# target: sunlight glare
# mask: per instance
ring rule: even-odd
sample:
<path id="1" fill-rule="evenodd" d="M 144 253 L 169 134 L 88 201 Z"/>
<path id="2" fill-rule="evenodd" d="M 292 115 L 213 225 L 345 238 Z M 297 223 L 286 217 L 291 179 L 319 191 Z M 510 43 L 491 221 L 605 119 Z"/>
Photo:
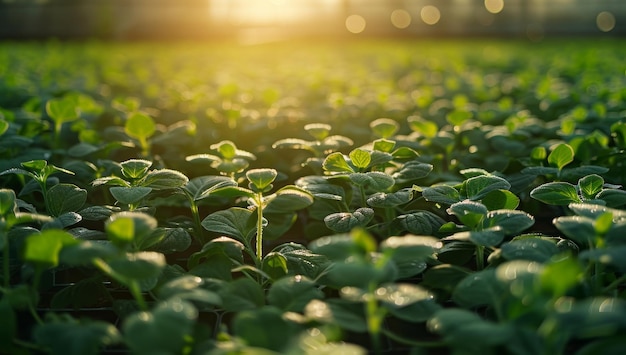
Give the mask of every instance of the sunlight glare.
<path id="1" fill-rule="evenodd" d="M 503 9 L 504 5 L 504 1 L 502 0 L 485 0 L 484 3 L 485 7 L 490 13 L 495 14 L 500 13 Z"/>
<path id="2" fill-rule="evenodd" d="M 426 24 L 430 25 L 434 25 L 438 23 L 441 17 L 440 11 L 437 7 L 430 5 L 428 5 L 423 7 L 420 14 L 422 19 Z"/>
<path id="3" fill-rule="evenodd" d="M 366 21 L 362 16 L 358 15 L 351 15 L 346 18 L 345 25 L 347 30 L 352 33 L 356 34 L 360 33 L 364 31 L 366 26 Z"/>
<path id="4" fill-rule="evenodd" d="M 411 16 L 409 12 L 403 9 L 397 9 L 392 12 L 391 17 L 391 21 L 393 25 L 397 28 L 402 29 L 406 28 L 410 25 L 412 20 Z"/>
<path id="5" fill-rule="evenodd" d="M 598 14 L 596 18 L 596 23 L 598 28 L 603 32 L 607 32 L 611 31 L 615 27 L 616 21 L 615 17 L 612 13 L 607 11 L 603 11 Z"/>

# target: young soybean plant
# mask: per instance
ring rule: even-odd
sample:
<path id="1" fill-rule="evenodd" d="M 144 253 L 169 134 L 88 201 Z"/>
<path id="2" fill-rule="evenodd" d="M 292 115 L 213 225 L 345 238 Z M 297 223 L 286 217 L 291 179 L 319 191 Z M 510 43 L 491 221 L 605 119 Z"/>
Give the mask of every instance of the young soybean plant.
<path id="1" fill-rule="evenodd" d="M 124 205 L 130 211 L 139 209 L 148 196 L 154 191 L 176 189 L 185 185 L 189 180 L 184 174 L 178 171 L 170 169 L 162 169 L 148 170 L 152 165 L 152 161 L 141 159 L 131 159 L 120 163 L 120 175 L 115 175 L 99 178 L 92 182 L 93 187 L 105 185 L 111 186 L 109 190 L 111 194 L 120 205 Z"/>
<path id="2" fill-rule="evenodd" d="M 308 192 L 298 187 L 291 185 L 286 185 L 273 193 L 268 194 L 273 188 L 273 183 L 279 174 L 275 169 L 264 168 L 247 170 L 246 175 L 248 182 L 248 188 L 230 186 L 222 188 L 219 194 L 223 196 L 242 197 L 247 200 L 250 208 L 233 207 L 210 214 L 200 223 L 208 231 L 233 238 L 242 245 L 242 249 L 251 256 L 255 263 L 255 267 L 251 271 L 263 274 L 262 270 L 268 271 L 274 268 L 286 268 L 286 259 L 278 253 L 271 253 L 264 257 L 263 248 L 263 241 L 267 234 L 274 239 L 284 234 L 293 224 L 297 217 L 296 211 L 310 206 L 313 202 L 313 196 Z M 189 260 L 196 260 L 211 250 L 215 245 L 207 243 L 203 249 Z M 256 242 L 253 248 L 252 239 L 256 235 Z"/>

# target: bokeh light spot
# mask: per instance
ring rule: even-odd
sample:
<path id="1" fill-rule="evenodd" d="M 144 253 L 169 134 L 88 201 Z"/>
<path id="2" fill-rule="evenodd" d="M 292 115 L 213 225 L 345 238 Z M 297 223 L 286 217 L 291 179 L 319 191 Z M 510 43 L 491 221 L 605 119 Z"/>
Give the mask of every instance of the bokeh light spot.
<path id="1" fill-rule="evenodd" d="M 441 17 L 441 13 L 437 7 L 430 5 L 428 5 L 423 7 L 420 14 L 422 19 L 426 24 L 430 25 L 434 25 L 438 23 Z"/>
<path id="2" fill-rule="evenodd" d="M 397 9 L 392 12 L 391 17 L 391 21 L 393 25 L 397 28 L 402 29 L 406 28 L 410 25 L 412 20 L 411 16 L 408 11 L 401 9 Z"/>
<path id="3" fill-rule="evenodd" d="M 600 30 L 604 32 L 608 32 L 612 30 L 615 26 L 616 22 L 615 17 L 611 12 L 603 11 L 598 14 L 596 18 L 596 22 L 597 26 Z"/>
<path id="4" fill-rule="evenodd" d="M 495 14 L 500 13 L 503 9 L 504 5 L 504 1 L 502 0 L 485 0 L 484 3 L 486 9 L 491 13 Z"/>
<path id="5" fill-rule="evenodd" d="M 366 21 L 362 16 L 358 15 L 351 15 L 346 18 L 345 25 L 348 31 L 355 34 L 360 33 L 364 31 L 366 26 Z"/>

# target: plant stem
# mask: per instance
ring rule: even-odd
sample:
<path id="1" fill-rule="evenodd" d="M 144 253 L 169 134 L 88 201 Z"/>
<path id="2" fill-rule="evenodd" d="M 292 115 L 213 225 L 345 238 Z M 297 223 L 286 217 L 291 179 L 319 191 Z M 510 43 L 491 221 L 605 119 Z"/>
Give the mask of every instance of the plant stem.
<path id="1" fill-rule="evenodd" d="M 131 293 L 133 297 L 137 302 L 139 306 L 142 311 L 147 311 L 148 309 L 147 303 L 146 303 L 144 298 L 141 292 L 140 286 L 136 280 L 132 280 L 129 284 L 128 286 Z"/>
<path id="2" fill-rule="evenodd" d="M 203 245 L 205 241 L 204 240 L 202 230 L 201 220 L 200 219 L 198 206 L 193 199 L 189 198 L 190 203 L 190 207 L 194 223 L 194 227 L 196 235 L 196 241 L 200 242 Z"/>
<path id="3" fill-rule="evenodd" d="M 256 195 L 255 201 L 257 205 L 257 226 L 256 249 L 256 255 L 259 266 L 263 256 L 263 196 L 261 192 L 258 192 Z"/>
<path id="4" fill-rule="evenodd" d="M 484 246 L 477 245 L 476 248 L 476 264 L 477 270 L 483 270 L 484 268 Z"/>

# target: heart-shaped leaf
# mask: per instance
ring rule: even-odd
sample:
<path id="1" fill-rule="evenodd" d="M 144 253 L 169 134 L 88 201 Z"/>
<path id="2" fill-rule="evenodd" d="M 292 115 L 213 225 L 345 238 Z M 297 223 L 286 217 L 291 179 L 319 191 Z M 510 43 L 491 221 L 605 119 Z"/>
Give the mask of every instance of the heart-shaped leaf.
<path id="1" fill-rule="evenodd" d="M 343 154 L 339 152 L 335 152 L 328 155 L 324 161 L 322 166 L 325 171 L 336 173 L 353 173 L 357 171 L 346 161 L 346 159 Z"/>
<path id="2" fill-rule="evenodd" d="M 122 169 L 121 171 L 124 176 L 131 179 L 138 179 L 143 177 L 147 173 L 148 169 L 152 166 L 152 162 L 148 160 L 140 159 L 131 159 L 120 163 Z"/>
<path id="3" fill-rule="evenodd" d="M 221 235 L 226 235 L 234 238 L 245 244 L 248 244 L 250 239 L 256 232 L 256 227 L 255 220 L 251 218 L 253 211 L 247 209 L 236 207 L 232 207 L 225 210 L 221 210 L 213 213 L 204 218 L 201 224 L 206 230 L 217 233 Z"/>
<path id="4" fill-rule="evenodd" d="M 54 186 L 48 190 L 47 196 L 49 209 L 50 214 L 57 217 L 68 212 L 76 212 L 83 206 L 87 199 L 87 191 L 72 184 L 61 183 Z"/>

